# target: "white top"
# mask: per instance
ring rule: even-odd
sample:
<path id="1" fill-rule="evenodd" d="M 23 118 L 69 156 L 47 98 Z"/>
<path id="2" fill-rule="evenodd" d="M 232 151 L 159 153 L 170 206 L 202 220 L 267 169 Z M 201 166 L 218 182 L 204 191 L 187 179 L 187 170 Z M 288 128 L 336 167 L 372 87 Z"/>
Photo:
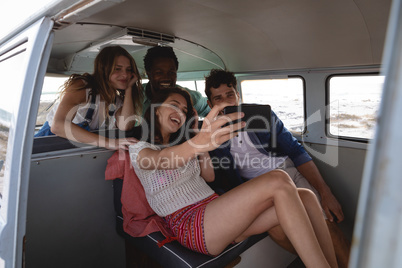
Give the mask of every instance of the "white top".
<path id="1" fill-rule="evenodd" d="M 279 157 L 275 157 L 266 155 L 262 153 L 256 149 L 247 132 L 239 132 L 238 136 L 233 138 L 231 142 L 231 147 L 230 151 L 234 159 L 236 166 L 239 171 L 241 176 L 247 179 L 251 179 L 268 172 L 281 167 L 281 166 L 285 161 L 288 157 L 287 156 Z"/>
<path id="2" fill-rule="evenodd" d="M 155 150 L 161 150 L 161 148 L 155 145 L 141 141 L 129 147 L 129 151 L 132 164 L 137 175 L 143 186 L 149 204 L 158 216 L 164 217 L 173 213 L 180 209 L 197 202 L 212 195 L 214 192 L 200 175 L 200 168 L 197 158 L 191 160 L 184 166 L 178 169 L 160 170 L 146 170 L 139 167 L 136 160 L 139 152 L 143 149 L 148 148 Z M 143 165 L 149 164 L 149 159 L 143 158 L 141 160 Z"/>
<path id="3" fill-rule="evenodd" d="M 116 127 L 115 122 L 116 121 L 114 115 L 110 118 L 108 126 L 105 126 L 106 117 L 102 115 L 103 120 L 100 125 L 99 111 L 105 111 L 105 106 L 104 102 L 100 103 L 100 97 L 99 93 L 96 97 L 95 108 L 93 113 L 92 120 L 89 124 L 90 130 L 96 130 L 102 128 L 112 129 Z M 89 94 L 91 89 L 87 88 L 86 91 L 86 96 L 87 102 L 84 104 L 80 104 L 75 116 L 72 122 L 76 124 L 82 123 L 85 119 L 87 111 L 91 104 L 91 102 Z M 53 122 L 54 116 L 60 103 L 61 102 L 57 102 L 52 109 L 47 115 L 47 120 L 50 127 L 51 127 Z M 123 106 L 123 101 L 121 97 L 117 96 L 116 101 L 116 111 Z"/>

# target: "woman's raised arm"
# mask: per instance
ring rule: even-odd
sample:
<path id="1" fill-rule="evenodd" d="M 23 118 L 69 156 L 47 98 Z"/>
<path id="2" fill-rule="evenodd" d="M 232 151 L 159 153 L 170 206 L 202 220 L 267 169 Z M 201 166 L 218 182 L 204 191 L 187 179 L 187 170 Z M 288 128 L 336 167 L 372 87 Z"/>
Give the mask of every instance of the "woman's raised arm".
<path id="1" fill-rule="evenodd" d="M 222 116 L 218 116 L 219 112 L 225 107 L 230 104 L 223 103 L 213 107 L 209 114 L 204 119 L 203 124 L 199 132 L 191 139 L 179 145 L 165 148 L 161 150 L 145 149 L 141 150 L 138 154 L 137 159 L 140 168 L 147 169 L 175 169 L 186 165 L 188 161 L 201 154 L 215 149 L 235 135 L 235 132 L 245 126 L 245 122 L 241 122 L 223 127 L 227 123 L 241 118 L 245 115 L 241 113 L 234 113 Z M 145 158 L 148 161 L 140 161 Z M 142 165 L 141 162 L 146 163 Z"/>
<path id="2" fill-rule="evenodd" d="M 135 125 L 136 120 L 134 104 L 133 99 L 133 95 L 132 93 L 134 84 L 138 81 L 138 78 L 134 73 L 133 76 L 128 84 L 127 88 L 125 90 L 124 100 L 123 105 L 116 113 L 116 125 L 119 129 L 123 131 L 127 131 L 133 128 Z"/>

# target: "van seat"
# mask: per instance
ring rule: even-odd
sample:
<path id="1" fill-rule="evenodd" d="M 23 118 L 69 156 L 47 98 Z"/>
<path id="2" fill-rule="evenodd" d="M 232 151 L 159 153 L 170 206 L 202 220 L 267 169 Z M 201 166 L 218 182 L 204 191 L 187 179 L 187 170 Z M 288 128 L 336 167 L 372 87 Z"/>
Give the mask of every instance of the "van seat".
<path id="1" fill-rule="evenodd" d="M 151 258 L 159 263 L 163 267 L 173 268 L 206 267 L 224 267 L 236 259 L 240 254 L 259 241 L 267 236 L 267 233 L 253 236 L 240 243 L 228 246 L 220 255 L 213 257 L 192 251 L 182 246 L 176 241 L 170 242 L 159 248 L 157 242 L 166 239 L 161 232 L 155 232 L 143 237 L 133 237 L 123 231 L 123 219 L 121 211 L 121 204 L 120 200 L 123 181 L 119 179 L 113 180 L 114 198 L 114 202 L 116 214 L 116 229 L 118 234 L 137 249 L 143 252 Z"/>

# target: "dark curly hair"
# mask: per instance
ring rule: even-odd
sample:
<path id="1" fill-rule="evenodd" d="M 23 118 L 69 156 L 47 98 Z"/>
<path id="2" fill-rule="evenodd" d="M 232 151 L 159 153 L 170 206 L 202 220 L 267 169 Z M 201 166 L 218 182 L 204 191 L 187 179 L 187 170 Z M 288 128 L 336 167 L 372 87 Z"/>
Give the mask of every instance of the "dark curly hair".
<path id="1" fill-rule="evenodd" d="M 155 59 L 162 58 L 170 58 L 174 60 L 176 68 L 177 71 L 179 66 L 178 60 L 175 53 L 174 52 L 172 47 L 166 47 L 156 46 L 147 50 L 147 52 L 145 56 L 144 57 L 144 65 L 146 72 L 149 72 L 152 67 L 153 64 Z"/>
<path id="2" fill-rule="evenodd" d="M 170 136 L 169 145 L 174 145 L 183 143 L 185 140 L 191 136 L 188 131 L 191 124 L 194 120 L 195 115 L 193 106 L 190 94 L 186 91 L 178 87 L 168 88 L 161 91 L 152 99 L 151 104 L 146 111 L 144 115 L 144 119 L 148 128 L 148 136 L 146 140 L 151 143 L 156 144 L 162 144 L 163 139 L 161 134 L 159 121 L 157 117 L 156 112 L 151 113 L 151 109 L 155 108 L 157 109 L 164 102 L 173 94 L 178 94 L 184 97 L 186 101 L 187 105 L 186 121 L 180 129 L 175 133 Z M 153 129 L 154 133 L 150 133 Z M 155 125 L 152 127 L 152 123 Z"/>
<path id="3" fill-rule="evenodd" d="M 211 101 L 211 88 L 218 88 L 221 84 L 225 84 L 230 87 L 231 85 L 237 92 L 237 80 L 233 72 L 217 69 L 213 69 L 209 72 L 211 73 L 205 77 L 205 93 L 208 98 L 209 101 Z"/>

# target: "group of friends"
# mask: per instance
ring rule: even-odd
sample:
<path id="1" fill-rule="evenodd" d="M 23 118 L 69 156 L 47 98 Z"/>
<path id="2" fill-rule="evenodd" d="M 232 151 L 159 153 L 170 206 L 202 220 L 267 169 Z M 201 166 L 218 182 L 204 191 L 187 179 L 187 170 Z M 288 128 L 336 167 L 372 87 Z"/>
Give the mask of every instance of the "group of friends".
<path id="1" fill-rule="evenodd" d="M 132 165 L 144 189 L 148 203 L 158 216 L 163 218 L 182 245 L 192 250 L 210 255 L 219 255 L 229 244 L 239 242 L 252 235 L 267 232 L 274 241 L 287 250 L 298 255 L 307 267 L 347 267 L 350 245 L 337 224 L 345 219 L 341 206 L 322 177 L 312 159 L 302 146 L 285 127 L 280 119 L 272 112 L 272 122 L 275 132 L 249 132 L 241 131 L 247 123 L 242 121 L 227 126 L 227 121 L 235 121 L 244 117 L 243 113 L 222 114 L 223 109 L 227 106 L 240 105 L 240 99 L 235 75 L 231 71 L 213 69 L 205 78 L 206 99 L 198 92 L 176 85 L 179 63 L 172 47 L 151 47 L 144 58 L 144 66 L 149 82 L 144 85 L 133 57 L 121 46 L 110 46 L 102 49 L 95 59 L 93 74 L 71 75 L 64 85 L 61 99 L 47 116 L 47 121 L 35 136 L 57 135 L 75 141 L 115 150 L 129 150 Z M 130 137 L 114 139 L 95 134 L 92 130 L 117 128 L 122 131 L 128 131 L 140 124 L 148 127 L 148 135 L 140 140 Z M 271 135 L 276 135 L 277 147 L 274 155 L 270 142 Z M 201 127 L 198 127 L 198 116 L 204 117 Z"/>

